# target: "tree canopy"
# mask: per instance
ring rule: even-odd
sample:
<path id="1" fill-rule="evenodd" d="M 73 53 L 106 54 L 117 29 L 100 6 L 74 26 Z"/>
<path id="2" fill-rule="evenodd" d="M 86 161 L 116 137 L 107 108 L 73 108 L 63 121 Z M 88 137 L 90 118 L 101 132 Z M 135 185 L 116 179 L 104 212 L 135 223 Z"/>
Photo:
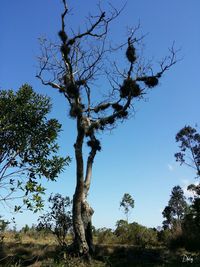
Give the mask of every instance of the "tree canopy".
<path id="1" fill-rule="evenodd" d="M 186 125 L 178 132 L 176 136 L 176 140 L 179 144 L 180 151 L 175 154 L 176 161 L 180 162 L 181 166 L 183 164 L 195 170 L 196 174 L 196 178 L 200 178 L 200 135 L 198 131 L 197 127 L 191 127 L 190 125 Z M 192 196 L 189 198 L 191 202 L 183 222 L 183 236 L 185 241 L 185 245 L 196 249 L 200 249 L 200 241 L 199 243 L 200 238 L 199 234 L 200 230 L 200 184 L 198 180 L 198 183 L 190 184 L 187 189 L 192 193 Z"/>
<path id="2" fill-rule="evenodd" d="M 185 199 L 184 193 L 181 187 L 179 186 L 174 186 L 171 193 L 170 199 L 167 206 L 165 208 L 162 213 L 164 218 L 166 218 L 167 219 L 163 222 L 164 228 L 168 228 L 168 227 L 172 228 L 174 226 L 180 225 L 180 224 L 183 219 L 186 212 L 187 206 L 186 197 Z"/>
<path id="3" fill-rule="evenodd" d="M 0 200 L 6 202 L 14 198 L 23 197 L 23 202 L 28 208 L 36 211 L 42 207 L 42 201 L 41 194 L 43 194 L 45 189 L 42 185 L 41 178 L 44 177 L 50 180 L 54 181 L 63 169 L 65 165 L 69 163 L 69 157 L 60 157 L 57 154 L 59 148 L 56 140 L 61 129 L 61 124 L 55 119 L 48 119 L 47 117 L 51 109 L 50 99 L 48 97 L 35 93 L 30 85 L 25 84 L 16 92 L 9 90 L 1 90 L 0 93 L 0 185 L 1 189 L 0 194 Z M 15 206 L 15 211 L 19 210 L 22 206 Z"/>
<path id="4" fill-rule="evenodd" d="M 134 208 L 134 200 L 130 194 L 126 193 L 125 193 L 122 198 L 121 203 L 120 201 L 120 206 L 123 210 L 124 208 L 124 212 L 126 216 L 127 221 L 128 223 L 128 217 L 130 210 Z"/>
<path id="5" fill-rule="evenodd" d="M 194 128 L 190 126 L 185 126 L 178 132 L 176 136 L 176 140 L 179 144 L 180 152 L 176 153 L 175 155 L 176 161 L 180 162 L 180 164 L 185 164 L 195 170 L 198 177 L 200 177 L 200 135 L 197 130 L 197 128 Z"/>

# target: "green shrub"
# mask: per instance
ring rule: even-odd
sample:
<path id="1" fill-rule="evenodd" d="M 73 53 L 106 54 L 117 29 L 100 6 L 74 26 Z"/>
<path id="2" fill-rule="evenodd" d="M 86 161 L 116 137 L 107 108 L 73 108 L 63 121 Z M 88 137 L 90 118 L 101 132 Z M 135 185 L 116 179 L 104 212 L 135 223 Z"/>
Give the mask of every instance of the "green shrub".
<path id="1" fill-rule="evenodd" d="M 50 232 L 55 235 L 60 246 L 62 247 L 66 246 L 66 238 L 67 234 L 69 234 L 72 228 L 72 221 L 71 206 L 71 202 L 69 198 L 70 197 L 63 197 L 63 196 L 59 194 L 54 194 L 56 195 L 51 195 L 48 200 L 50 204 L 49 209 L 51 210 L 50 211 L 39 217 L 38 222 L 39 220 L 39 223 L 37 227 L 38 231 L 47 232 L 45 233 Z"/>
<path id="2" fill-rule="evenodd" d="M 117 239 L 115 235 L 112 230 L 112 229 L 107 228 L 103 227 L 105 228 L 101 228 L 97 230 L 96 229 L 97 243 L 100 244 L 110 244 L 117 243 Z"/>
<path id="3" fill-rule="evenodd" d="M 144 247 L 148 245 L 153 246 L 157 245 L 158 241 L 157 236 L 157 231 L 150 228 L 148 228 L 139 224 L 135 222 L 128 224 L 127 221 L 121 220 L 117 222 L 116 226 L 115 235 L 117 236 L 119 243 L 124 244 L 135 245 Z"/>

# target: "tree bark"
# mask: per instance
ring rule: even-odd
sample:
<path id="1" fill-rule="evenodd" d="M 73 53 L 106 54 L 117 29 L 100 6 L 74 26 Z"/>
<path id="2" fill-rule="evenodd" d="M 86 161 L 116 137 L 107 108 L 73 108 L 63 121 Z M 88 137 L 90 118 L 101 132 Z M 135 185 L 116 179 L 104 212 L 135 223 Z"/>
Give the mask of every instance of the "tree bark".
<path id="1" fill-rule="evenodd" d="M 86 239 L 89 249 L 89 252 L 91 256 L 94 252 L 94 248 L 92 230 L 92 216 L 94 212 L 94 211 L 89 205 L 87 201 L 87 198 L 90 187 L 91 181 L 92 171 L 93 163 L 97 150 L 97 148 L 96 147 L 92 147 L 88 157 L 87 162 L 86 172 L 84 184 L 84 197 L 82 205 L 82 216 L 84 224 L 85 229 L 85 233 Z M 94 136 L 92 136 L 93 140 L 96 139 Z"/>
<path id="2" fill-rule="evenodd" d="M 90 259 L 90 256 L 94 253 L 94 249 L 92 231 L 92 216 L 94 212 L 90 206 L 87 201 L 87 197 L 90 186 L 91 181 L 92 169 L 93 161 L 96 154 L 96 149 L 92 148 L 88 157 L 86 171 L 85 180 L 84 177 L 84 166 L 82 148 L 85 135 L 84 129 L 82 128 L 81 119 L 77 119 L 77 125 L 78 133 L 76 142 L 74 146 L 75 150 L 76 162 L 76 171 L 77 181 L 75 193 L 73 199 L 73 223 L 75 238 L 74 243 L 76 252 L 80 255 L 83 255 Z"/>
<path id="3" fill-rule="evenodd" d="M 82 218 L 84 226 L 85 232 L 85 236 L 86 240 L 89 250 L 89 254 L 92 255 L 94 254 L 93 235 L 92 234 L 92 216 L 94 212 L 92 208 L 91 208 L 87 202 L 88 201 L 84 201 L 83 203 L 82 201 Z"/>
<path id="4" fill-rule="evenodd" d="M 84 129 L 81 128 L 81 119 L 77 119 L 77 129 L 78 131 L 77 138 L 76 142 L 74 146 L 75 150 L 76 162 L 76 188 L 75 193 L 73 199 L 73 224 L 74 234 L 75 236 L 74 241 L 75 251 L 80 255 L 87 255 L 89 252 L 89 248 L 86 239 L 85 232 L 85 228 L 82 217 L 82 205 L 84 193 L 84 168 L 82 150 L 83 143 L 84 137 Z"/>

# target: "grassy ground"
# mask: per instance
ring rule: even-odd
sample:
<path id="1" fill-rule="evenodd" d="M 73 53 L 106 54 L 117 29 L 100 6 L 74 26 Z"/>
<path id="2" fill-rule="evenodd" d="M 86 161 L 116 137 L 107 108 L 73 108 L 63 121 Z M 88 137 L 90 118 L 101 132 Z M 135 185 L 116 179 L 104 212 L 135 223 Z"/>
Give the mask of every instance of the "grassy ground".
<path id="1" fill-rule="evenodd" d="M 95 250 L 95 256 L 90 265 L 87 264 L 79 258 L 73 258 L 66 254 L 60 251 L 56 242 L 56 241 L 52 235 L 41 236 L 37 235 L 31 237 L 27 235 L 20 235 L 11 233 L 7 233 L 0 247 L 0 266 L 9 267 L 31 266 L 34 267 L 84 267 L 88 266 L 95 267 L 105 267 L 109 266 L 118 267 L 161 267 L 168 266 L 172 267 L 177 266 L 200 266 L 200 253 L 189 253 L 182 249 L 174 251 L 170 251 L 163 247 L 149 248 L 144 248 L 132 246 L 118 245 L 96 245 Z M 183 255 L 187 255 L 187 259 L 193 259 L 193 263 L 182 262 L 183 258 Z"/>
<path id="2" fill-rule="evenodd" d="M 88 265 L 82 259 L 78 258 L 73 258 L 60 250 L 57 242 L 53 235 L 50 234 L 46 235 L 33 234 L 35 235 L 22 234 L 10 232 L 6 233 L 3 241 L 0 245 L 0 266 L 5 267 L 18 267 L 22 266 L 43 267 L 65 267 L 63 266 L 72 267 L 85 267 Z M 92 260 L 90 266 L 99 267 L 104 267 L 107 265 L 103 262 L 98 260 Z"/>

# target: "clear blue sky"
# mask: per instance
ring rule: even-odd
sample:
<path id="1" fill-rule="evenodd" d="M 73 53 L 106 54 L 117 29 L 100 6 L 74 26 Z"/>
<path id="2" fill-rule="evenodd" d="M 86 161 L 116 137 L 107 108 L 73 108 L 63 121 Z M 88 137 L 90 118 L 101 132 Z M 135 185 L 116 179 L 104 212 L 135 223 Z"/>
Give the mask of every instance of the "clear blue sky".
<path id="1" fill-rule="evenodd" d="M 199 14 L 200 4 L 199 0 L 188 1 L 184 0 L 169 1 L 151 0 L 128 0 L 126 7 L 121 15 L 113 24 L 111 30 L 112 38 L 114 42 L 126 40 L 126 26 L 135 26 L 140 20 L 141 30 L 144 34 L 148 33 L 145 39 L 145 55 L 150 59 L 158 61 L 168 53 L 168 49 L 174 41 L 177 48 L 181 48 L 180 55 L 183 59 L 164 75 L 159 86 L 150 92 L 147 99 L 137 104 L 135 116 L 112 132 L 101 137 L 103 151 L 97 155 L 94 167 L 92 184 L 89 199 L 91 204 L 95 210 L 93 221 L 96 227 L 113 227 L 118 219 L 123 218 L 123 214 L 119 209 L 119 203 L 124 193 L 130 193 L 135 201 L 135 207 L 129 219 L 148 226 L 161 226 L 162 218 L 161 212 L 167 203 L 172 187 L 178 184 L 184 187 L 189 183 L 193 181 L 194 173 L 185 167 L 179 165 L 175 162 L 174 155 L 178 148 L 175 142 L 175 134 L 186 124 L 194 125 L 199 122 L 200 107 L 199 102 L 200 97 L 199 80 L 200 46 L 200 18 Z M 35 77 L 39 48 L 38 37 L 45 36 L 53 40 L 57 40 L 57 33 L 60 29 L 61 0 L 36 0 L 32 1 L 22 0 L 18 1 L 2 0 L 0 5 L 0 89 L 17 89 L 25 82 L 31 84 L 36 91 L 48 95 L 52 98 L 53 108 L 51 116 L 58 118 L 63 125 L 63 130 L 59 138 L 62 155 L 66 153 L 73 158 L 74 128 L 74 123 L 68 119 L 65 100 L 50 88 L 43 87 Z M 69 20 L 70 26 L 77 28 L 84 25 L 83 18 L 90 12 L 96 12 L 96 5 L 98 1 L 91 0 L 85 1 L 80 0 L 76 1 L 68 0 L 69 6 L 72 10 Z M 58 192 L 72 197 L 75 183 L 75 166 L 73 161 L 56 183 L 45 183 L 48 195 L 52 192 Z M 16 216 L 19 226 L 35 222 L 37 215 L 32 215 L 29 211 Z M 123 6 L 124 1 L 109 1 L 117 7 Z M 0 214 L 8 216 L 1 207 Z"/>

